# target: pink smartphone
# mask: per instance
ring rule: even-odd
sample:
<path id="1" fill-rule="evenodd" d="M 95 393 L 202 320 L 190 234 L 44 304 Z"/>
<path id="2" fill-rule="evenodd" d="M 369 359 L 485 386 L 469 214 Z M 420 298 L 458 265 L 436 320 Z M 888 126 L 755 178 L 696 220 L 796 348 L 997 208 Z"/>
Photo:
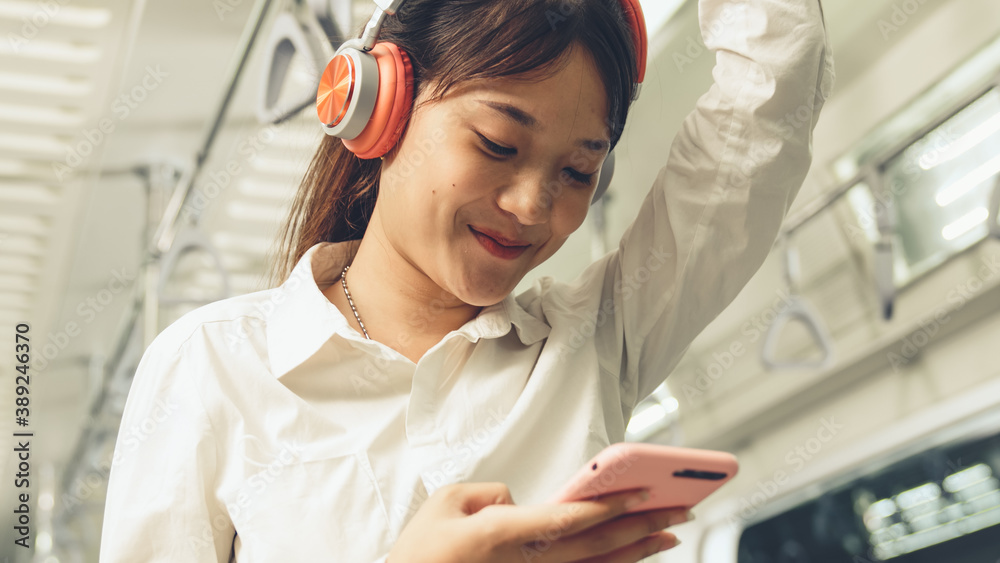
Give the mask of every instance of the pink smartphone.
<path id="1" fill-rule="evenodd" d="M 683 507 L 690 509 L 720 487 L 737 473 L 738 464 L 734 455 L 725 452 L 634 442 L 621 442 L 610 445 L 600 452 L 575 474 L 563 488 L 548 499 L 548 504 L 580 500 L 592 500 L 599 496 L 630 489 L 649 488 L 650 499 L 629 509 L 628 513 L 664 508 Z"/>

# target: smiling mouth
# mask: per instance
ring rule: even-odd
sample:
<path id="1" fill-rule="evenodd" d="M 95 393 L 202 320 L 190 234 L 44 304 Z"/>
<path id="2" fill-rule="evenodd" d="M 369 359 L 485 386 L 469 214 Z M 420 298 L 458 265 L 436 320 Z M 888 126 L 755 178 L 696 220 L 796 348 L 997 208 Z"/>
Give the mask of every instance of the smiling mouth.
<path id="1" fill-rule="evenodd" d="M 469 226 L 470 231 L 477 240 L 481 247 L 485 249 L 488 253 L 503 260 L 514 260 L 522 256 L 531 245 L 519 246 L 507 246 L 500 243 L 491 237 L 476 230 Z"/>
<path id="2" fill-rule="evenodd" d="M 503 243 L 492 237 L 473 228 L 469 224 L 469 228 L 472 232 L 488 238 L 492 240 L 497 244 L 505 248 L 513 249 L 517 249 L 526 248 L 532 245 L 508 245 Z"/>

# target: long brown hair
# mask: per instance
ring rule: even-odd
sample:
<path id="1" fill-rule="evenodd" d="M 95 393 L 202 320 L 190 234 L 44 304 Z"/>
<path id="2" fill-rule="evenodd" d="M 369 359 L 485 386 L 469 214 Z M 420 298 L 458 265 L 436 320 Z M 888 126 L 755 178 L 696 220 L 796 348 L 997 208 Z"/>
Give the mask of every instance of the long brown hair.
<path id="1" fill-rule="evenodd" d="M 413 67 L 415 96 L 428 84 L 435 84 L 428 101 L 440 100 L 458 81 L 518 76 L 535 76 L 556 70 L 573 43 L 581 45 L 591 54 L 607 91 L 611 148 L 619 141 L 630 105 L 635 98 L 638 69 L 634 43 L 619 0 L 408 0 L 397 14 L 386 19 L 378 40 L 392 42 L 408 53 Z M 324 135 L 291 205 L 288 216 L 278 236 L 278 246 L 270 274 L 272 287 L 285 280 L 304 253 L 316 243 L 356 240 L 363 237 L 376 202 L 381 170 L 381 159 L 362 160 L 346 149 L 340 139 Z"/>

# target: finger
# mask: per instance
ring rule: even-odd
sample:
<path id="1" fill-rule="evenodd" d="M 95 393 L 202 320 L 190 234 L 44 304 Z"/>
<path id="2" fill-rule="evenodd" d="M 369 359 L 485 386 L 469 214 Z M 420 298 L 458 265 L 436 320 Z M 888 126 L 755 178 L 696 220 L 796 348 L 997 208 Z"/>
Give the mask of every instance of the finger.
<path id="1" fill-rule="evenodd" d="M 668 527 L 688 521 L 687 508 L 672 508 L 624 515 L 600 524 L 571 536 L 565 537 L 554 544 L 551 550 L 556 559 L 573 561 L 599 554 L 606 554 L 635 543 L 651 534 L 655 534 Z"/>
<path id="2" fill-rule="evenodd" d="M 457 495 L 458 501 L 457 507 L 466 515 L 475 514 L 487 506 L 497 504 L 504 504 L 511 505 L 515 504 L 507 485 L 502 482 L 478 482 L 474 483 L 462 483 L 456 485 L 446 494 Z"/>
<path id="3" fill-rule="evenodd" d="M 524 542 L 535 541 L 540 535 L 551 540 L 575 534 L 599 523 L 621 515 L 631 506 L 628 502 L 634 500 L 640 500 L 637 495 L 646 489 L 633 489 L 603 496 L 595 500 L 585 500 L 551 504 L 530 505 L 518 507 L 517 514 L 509 513 L 506 524 L 513 537 Z"/>
<path id="4" fill-rule="evenodd" d="M 574 563 L 635 563 L 662 551 L 675 547 L 680 543 L 676 536 L 668 532 L 657 532 L 646 537 L 641 540 L 628 545 L 606 554 L 575 561 Z"/>

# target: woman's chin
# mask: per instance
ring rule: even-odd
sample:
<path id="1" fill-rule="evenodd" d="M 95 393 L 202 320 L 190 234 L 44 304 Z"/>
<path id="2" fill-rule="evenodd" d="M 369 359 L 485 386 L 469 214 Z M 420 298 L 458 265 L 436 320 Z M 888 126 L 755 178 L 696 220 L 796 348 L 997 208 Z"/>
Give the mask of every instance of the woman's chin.
<path id="1" fill-rule="evenodd" d="M 501 294 L 485 294 L 480 291 L 475 294 L 462 299 L 462 301 L 470 305 L 480 307 L 488 307 L 496 304 L 502 301 L 510 293 L 508 292 Z"/>
<path id="2" fill-rule="evenodd" d="M 487 307 L 503 301 L 516 285 L 508 286 L 498 282 L 496 278 L 486 280 L 482 280 L 478 282 L 472 281 L 466 286 L 468 290 L 457 295 L 463 302 L 474 306 Z"/>

